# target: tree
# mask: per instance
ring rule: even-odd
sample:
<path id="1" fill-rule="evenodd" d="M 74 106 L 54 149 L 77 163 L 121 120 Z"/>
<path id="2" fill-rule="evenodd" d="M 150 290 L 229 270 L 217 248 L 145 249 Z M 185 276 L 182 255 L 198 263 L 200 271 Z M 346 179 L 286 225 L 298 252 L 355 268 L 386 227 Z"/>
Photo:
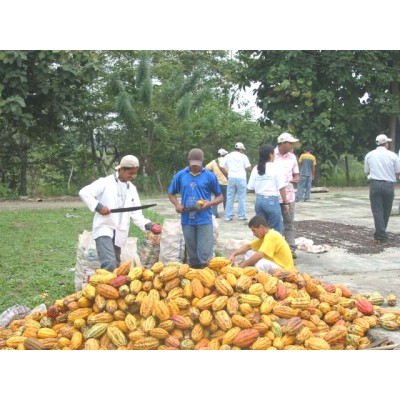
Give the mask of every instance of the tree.
<path id="1" fill-rule="evenodd" d="M 375 136 L 383 130 L 387 130 L 389 120 L 397 117 L 400 113 L 398 90 L 399 69 L 388 66 L 392 64 L 398 66 L 399 52 L 351 51 L 239 51 L 239 59 L 242 63 L 241 76 L 241 87 L 247 87 L 253 82 L 259 82 L 257 92 L 257 103 L 263 112 L 262 125 L 278 125 L 283 130 L 288 130 L 300 138 L 302 143 L 312 145 L 321 162 L 327 166 L 334 165 L 342 155 L 351 154 L 361 159 L 374 143 Z"/>
<path id="2" fill-rule="evenodd" d="M 0 51 L 0 125 L 1 129 L 0 138 L 7 153 L 1 153 L 0 167 L 3 179 L 12 187 L 18 183 L 18 188 L 21 195 L 27 195 L 27 172 L 30 161 L 29 156 L 37 146 L 44 144 L 52 145 L 60 141 L 64 130 L 64 124 L 74 117 L 74 113 L 80 106 L 80 101 L 88 85 L 92 80 L 96 71 L 96 53 L 83 51 Z M 19 170 L 19 179 L 14 178 L 17 170 Z"/>

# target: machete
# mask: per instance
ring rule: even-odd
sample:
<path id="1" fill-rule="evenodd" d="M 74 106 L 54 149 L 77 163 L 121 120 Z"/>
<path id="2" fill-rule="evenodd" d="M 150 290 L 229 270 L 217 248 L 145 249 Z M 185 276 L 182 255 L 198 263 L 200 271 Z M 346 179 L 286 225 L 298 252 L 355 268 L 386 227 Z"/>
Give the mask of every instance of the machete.
<path id="1" fill-rule="evenodd" d="M 127 212 L 139 210 L 144 209 L 158 205 L 156 204 L 150 204 L 148 205 L 144 205 L 132 207 L 122 208 L 111 209 L 110 211 L 113 213 L 118 212 Z"/>
<path id="2" fill-rule="evenodd" d="M 202 210 L 202 208 L 200 207 L 194 206 L 192 207 L 184 207 L 182 211 L 182 213 L 189 212 L 193 212 Z"/>

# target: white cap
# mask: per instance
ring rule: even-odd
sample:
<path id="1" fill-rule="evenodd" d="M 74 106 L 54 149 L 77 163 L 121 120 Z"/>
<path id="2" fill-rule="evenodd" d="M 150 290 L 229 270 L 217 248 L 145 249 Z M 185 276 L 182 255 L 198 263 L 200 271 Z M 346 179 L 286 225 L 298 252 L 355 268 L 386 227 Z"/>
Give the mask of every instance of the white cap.
<path id="1" fill-rule="evenodd" d="M 139 162 L 138 158 L 132 155 L 126 155 L 121 159 L 120 164 L 114 169 L 118 170 L 123 167 L 126 168 L 135 168 L 139 167 Z"/>
<path id="2" fill-rule="evenodd" d="M 376 137 L 376 144 L 379 145 L 383 144 L 387 142 L 391 142 L 393 140 L 389 138 L 384 134 L 381 134 Z"/>
<path id="3" fill-rule="evenodd" d="M 244 150 L 246 150 L 242 142 L 237 142 L 235 145 L 235 149 Z"/>
<path id="4" fill-rule="evenodd" d="M 229 153 L 224 149 L 222 148 L 218 150 L 218 154 L 222 156 L 224 156 Z"/>
<path id="5" fill-rule="evenodd" d="M 286 142 L 294 143 L 299 141 L 299 139 L 296 139 L 292 134 L 285 132 L 284 132 L 277 138 L 277 142 L 278 144 Z"/>

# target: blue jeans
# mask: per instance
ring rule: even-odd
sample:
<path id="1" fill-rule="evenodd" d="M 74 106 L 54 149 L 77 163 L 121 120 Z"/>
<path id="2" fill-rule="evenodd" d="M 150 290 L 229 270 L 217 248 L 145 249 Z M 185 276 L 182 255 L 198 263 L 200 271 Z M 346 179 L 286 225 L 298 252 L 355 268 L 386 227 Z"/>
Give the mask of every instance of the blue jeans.
<path id="1" fill-rule="evenodd" d="M 246 186 L 246 179 L 238 178 L 228 178 L 227 196 L 225 214 L 225 220 L 233 219 L 234 215 L 234 201 L 237 194 L 238 197 L 238 219 L 246 219 L 246 208 L 245 206 L 247 189 Z"/>
<path id="2" fill-rule="evenodd" d="M 214 242 L 213 233 L 213 224 L 203 224 L 201 225 L 182 225 L 182 229 L 185 242 L 186 250 L 189 259 L 188 264 L 193 268 L 202 268 L 206 266 L 208 262 L 213 256 L 213 246 Z"/>
<path id="3" fill-rule="evenodd" d="M 386 241 L 388 237 L 386 230 L 391 212 L 394 196 L 394 183 L 385 181 L 371 180 L 369 194 L 371 209 L 373 216 L 375 228 L 374 239 L 379 240 Z"/>
<path id="4" fill-rule="evenodd" d="M 121 248 L 114 245 L 114 239 L 108 236 L 101 236 L 95 239 L 96 244 L 96 248 L 100 264 L 100 268 L 105 270 L 112 271 L 120 265 L 121 261 L 120 256 L 121 258 Z"/>
<path id="5" fill-rule="evenodd" d="M 225 211 L 226 205 L 227 187 L 227 185 L 221 185 L 220 183 L 221 190 L 223 197 L 223 207 Z M 217 218 L 219 218 L 218 205 L 216 205 L 212 207 L 212 211 L 213 215 Z"/>
<path id="6" fill-rule="evenodd" d="M 297 189 L 296 196 L 296 201 L 298 201 L 302 200 L 303 196 L 303 192 L 305 191 L 305 201 L 306 201 L 310 200 L 311 189 L 312 185 L 312 177 L 310 176 L 300 176 L 300 178 Z"/>
<path id="7" fill-rule="evenodd" d="M 282 234 L 283 228 L 282 213 L 280 204 L 278 196 L 271 196 L 265 197 L 257 194 L 255 204 L 255 213 L 264 217 L 268 223 L 269 226 L 277 231 Z"/>

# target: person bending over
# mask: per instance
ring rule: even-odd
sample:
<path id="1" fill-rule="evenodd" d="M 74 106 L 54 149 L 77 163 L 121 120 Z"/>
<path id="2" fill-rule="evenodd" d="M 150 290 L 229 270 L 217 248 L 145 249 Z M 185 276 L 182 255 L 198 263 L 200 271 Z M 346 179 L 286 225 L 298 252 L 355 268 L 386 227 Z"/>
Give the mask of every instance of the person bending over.
<path id="1" fill-rule="evenodd" d="M 290 247 L 282 235 L 273 229 L 269 227 L 265 218 L 260 215 L 256 215 L 249 221 L 248 225 L 256 239 L 247 244 L 245 244 L 231 254 L 229 258 L 233 264 L 235 260 L 235 257 L 244 254 L 244 259 L 239 265 L 239 267 L 254 266 L 258 269 L 271 274 L 274 270 L 281 269 L 296 272 Z"/>

